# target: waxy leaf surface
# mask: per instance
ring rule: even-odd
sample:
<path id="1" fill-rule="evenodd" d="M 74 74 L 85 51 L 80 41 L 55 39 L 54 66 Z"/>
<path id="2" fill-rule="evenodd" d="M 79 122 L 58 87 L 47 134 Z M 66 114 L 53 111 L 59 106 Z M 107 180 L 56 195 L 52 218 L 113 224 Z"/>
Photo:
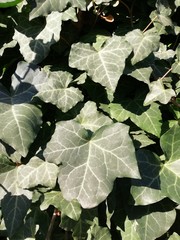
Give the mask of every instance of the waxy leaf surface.
<path id="1" fill-rule="evenodd" d="M 64 197 L 70 201 L 76 198 L 84 208 L 89 208 L 97 206 L 102 201 L 105 199 L 112 189 L 114 180 L 118 177 L 128 177 L 139 178 L 139 173 L 133 147 L 132 142 L 128 134 L 128 128 L 126 125 L 119 123 L 112 124 L 101 128 L 92 135 L 89 131 L 84 129 L 80 124 L 72 120 L 72 121 L 59 122 L 52 137 L 45 150 L 44 155 L 46 161 L 53 162 L 60 165 L 59 183 Z"/>
<path id="2" fill-rule="evenodd" d="M 116 36 L 111 37 L 113 38 L 108 39 L 100 50 L 96 51 L 90 44 L 78 43 L 72 45 L 69 59 L 69 63 L 70 67 L 77 68 L 77 69 L 86 71 L 88 75 L 92 78 L 93 81 L 101 84 L 101 85 L 114 92 L 117 85 L 119 79 L 123 72 L 125 65 L 125 60 L 130 54 L 132 50 L 128 42 L 124 38 Z"/>

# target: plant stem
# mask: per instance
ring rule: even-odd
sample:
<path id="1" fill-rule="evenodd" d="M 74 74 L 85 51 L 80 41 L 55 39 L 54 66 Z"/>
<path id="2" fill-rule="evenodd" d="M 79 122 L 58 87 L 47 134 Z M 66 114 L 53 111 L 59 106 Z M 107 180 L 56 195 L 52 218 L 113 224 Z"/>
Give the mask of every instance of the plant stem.
<path id="1" fill-rule="evenodd" d="M 145 28 L 143 31 L 143 34 L 145 32 L 154 21 L 157 17 L 157 14 Z"/>
<path id="2" fill-rule="evenodd" d="M 168 68 L 168 71 L 159 79 L 162 80 L 163 80 L 172 69 L 171 67 L 169 70 Z"/>
<path id="3" fill-rule="evenodd" d="M 51 219 L 47 233 L 46 238 L 45 240 L 51 240 L 52 235 L 53 231 L 54 225 L 56 218 L 59 214 L 57 212 L 59 211 L 56 209 L 55 208 Z"/>

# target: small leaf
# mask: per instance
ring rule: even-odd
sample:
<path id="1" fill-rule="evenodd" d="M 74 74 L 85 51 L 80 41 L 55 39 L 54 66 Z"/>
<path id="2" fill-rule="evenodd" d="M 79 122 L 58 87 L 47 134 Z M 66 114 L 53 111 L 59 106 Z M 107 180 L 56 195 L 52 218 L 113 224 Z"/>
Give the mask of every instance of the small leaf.
<path id="1" fill-rule="evenodd" d="M 36 186 L 41 185 L 47 187 L 53 188 L 55 186 L 57 177 L 59 170 L 57 166 L 55 164 L 51 163 L 45 162 L 37 157 L 33 157 L 26 165 L 22 165 L 18 167 L 18 183 L 20 187 L 25 188 L 32 188 Z"/>
<path id="2" fill-rule="evenodd" d="M 58 191 L 52 191 L 44 194 L 44 199 L 40 206 L 40 208 L 42 211 L 46 209 L 51 205 L 52 205 L 61 211 L 61 214 L 62 216 L 65 215 L 74 220 L 77 221 L 79 220 L 81 212 L 81 208 L 78 202 L 75 200 L 70 201 L 70 202 L 63 198 L 62 193 Z"/>
<path id="3" fill-rule="evenodd" d="M 6 172 L 10 171 L 10 170 L 14 169 L 15 166 L 6 155 L 0 153 L 0 174 Z"/>
<path id="4" fill-rule="evenodd" d="M 144 59 L 149 56 L 150 53 L 157 50 L 159 46 L 159 42 L 160 38 L 158 34 L 152 30 L 149 30 L 144 33 L 140 30 L 138 29 L 136 29 L 132 31 L 127 33 L 126 35 L 126 39 L 131 45 L 133 49 L 134 55 L 132 59 L 132 63 L 133 65 L 138 62 Z"/>
<path id="5" fill-rule="evenodd" d="M 167 239 L 170 240 L 180 240 L 180 235 L 179 235 L 175 232 Z M 179 5 L 180 5 L 180 4 L 179 3 Z"/>
<path id="6" fill-rule="evenodd" d="M 64 112 L 66 112 L 69 110 L 78 103 L 78 102 L 83 100 L 83 96 L 80 90 L 77 88 L 71 86 L 71 88 L 69 85 L 72 81 L 72 76 L 70 73 L 61 71 L 56 71 L 58 72 L 49 72 L 48 81 L 44 85 L 40 92 L 36 95 L 38 97 L 45 102 L 49 102 L 55 105 Z"/>
<path id="7" fill-rule="evenodd" d="M 108 117 L 104 115 L 104 114 L 97 111 L 97 108 L 95 103 L 90 101 L 88 101 L 80 112 L 80 114 L 74 119 L 78 122 L 86 129 L 91 131 L 94 132 L 100 128 L 100 127 L 111 124 L 112 122 L 112 120 Z"/>
<path id="8" fill-rule="evenodd" d="M 131 48 L 128 43 L 123 39 L 125 38 L 119 37 L 114 35 L 112 38 L 108 39 L 101 49 L 97 52 L 90 44 L 78 43 L 72 45 L 70 53 L 69 62 L 70 67 L 76 68 L 80 70 L 85 70 L 92 80 L 100 84 L 113 92 L 114 92 L 117 85 L 119 79 L 123 72 L 125 65 L 125 61 L 131 52 Z"/>
<path id="9" fill-rule="evenodd" d="M 143 148 L 150 145 L 157 143 L 155 142 L 148 137 L 145 133 L 137 131 L 138 132 L 131 132 L 131 135 L 133 139 L 134 143 L 136 149 Z"/>
<path id="10" fill-rule="evenodd" d="M 171 97 L 176 95 L 173 89 L 165 89 L 163 84 L 163 80 L 162 79 L 158 79 L 160 80 L 154 81 L 149 85 L 150 89 L 150 91 L 147 95 L 144 101 L 144 106 L 146 106 L 150 104 L 155 101 L 158 101 L 163 104 L 167 104 L 170 101 Z"/>
<path id="11" fill-rule="evenodd" d="M 139 174 L 134 153 L 132 142 L 128 134 L 128 127 L 123 124 L 117 123 L 102 127 L 92 135 L 79 124 L 73 120 L 71 121 L 63 122 L 59 122 L 56 126 L 55 132 L 52 137 L 45 150 L 44 155 L 46 161 L 53 162 L 57 164 L 62 164 L 60 167 L 59 182 L 64 197 L 69 201 L 76 198 L 84 208 L 91 208 L 98 205 L 100 202 L 104 200 L 111 191 L 113 186 L 113 183 L 116 177 L 128 177 L 139 178 Z"/>
<path id="12" fill-rule="evenodd" d="M 150 76 L 152 72 L 153 71 L 151 67 L 144 67 L 140 68 L 139 66 L 139 68 L 134 65 L 131 70 L 131 71 L 127 73 L 129 75 L 140 81 L 141 81 L 149 85 L 150 83 Z"/>

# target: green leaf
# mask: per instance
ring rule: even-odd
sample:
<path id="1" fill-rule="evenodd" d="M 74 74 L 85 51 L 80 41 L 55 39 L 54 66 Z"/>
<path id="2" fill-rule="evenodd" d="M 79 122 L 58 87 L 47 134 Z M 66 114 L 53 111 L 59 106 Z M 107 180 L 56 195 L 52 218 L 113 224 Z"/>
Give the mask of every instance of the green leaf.
<path id="1" fill-rule="evenodd" d="M 10 7 L 15 6 L 22 1 L 24 0 L 1 0 L 0 4 L 0 8 L 6 8 Z"/>
<path id="2" fill-rule="evenodd" d="M 73 8 L 77 8 L 76 7 L 82 10 L 85 10 L 86 8 L 86 1 L 84 0 L 60 0 L 62 1 L 56 0 L 53 1 L 49 0 L 45 0 L 47 1 L 41 0 L 35 0 L 36 4 L 36 7 L 31 11 L 30 16 L 30 20 L 32 20 L 34 18 L 41 16 L 46 16 L 50 13 L 56 11 L 61 12 L 66 9 L 68 5 L 73 6 Z"/>
<path id="3" fill-rule="evenodd" d="M 18 167 L 18 183 L 20 187 L 25 188 L 32 188 L 36 186 L 41 185 L 47 187 L 54 188 L 56 183 L 57 177 L 59 170 L 57 166 L 55 164 L 51 163 L 45 162 L 37 157 L 33 157 L 26 165 L 22 165 Z"/>
<path id="4" fill-rule="evenodd" d="M 135 132 L 131 132 L 132 140 L 133 138 L 134 144 L 136 149 L 143 148 L 150 145 L 155 144 L 155 142 L 148 137 L 143 131 L 133 131 Z"/>
<path id="5" fill-rule="evenodd" d="M 120 37 L 114 35 L 112 38 L 108 39 L 100 50 L 96 51 L 90 44 L 78 43 L 72 45 L 70 53 L 69 62 L 70 67 L 76 68 L 80 70 L 85 70 L 90 77 L 91 77 L 93 81 L 101 84 L 101 85 L 114 92 L 117 85 L 119 79 L 123 72 L 125 65 L 125 61 L 128 56 L 131 52 L 131 48 L 124 38 Z"/>
<path id="6" fill-rule="evenodd" d="M 167 239 L 170 240 L 180 240 L 180 235 L 179 235 L 175 232 Z M 179 4 L 180 6 L 180 3 Z"/>
<path id="7" fill-rule="evenodd" d="M 149 56 L 150 53 L 155 51 L 157 50 L 159 46 L 159 42 L 160 38 L 158 34 L 152 30 L 149 30 L 144 33 L 140 30 L 138 29 L 136 29 L 132 31 L 127 33 L 126 35 L 126 39 L 131 45 L 133 49 L 134 55 L 132 59 L 132 63 L 133 65 Z"/>
<path id="8" fill-rule="evenodd" d="M 14 165 L 6 155 L 0 153 L 0 174 L 6 172 L 10 171 L 10 170 L 14 169 L 15 166 Z"/>
<path id="9" fill-rule="evenodd" d="M 179 149 L 180 143 L 180 137 L 179 139 L 180 133 L 180 126 L 177 124 L 176 124 L 165 133 L 161 136 L 160 141 L 161 149 L 162 147 L 164 154 L 165 152 L 166 159 L 170 162 L 172 162 L 180 159 L 180 147 Z"/>
<path id="10" fill-rule="evenodd" d="M 118 121 L 124 121 L 128 119 L 130 117 L 131 121 L 133 122 L 139 127 L 143 130 L 153 134 L 154 135 L 159 137 L 161 132 L 161 112 L 160 112 L 158 104 L 154 103 L 149 106 L 151 107 L 147 107 L 143 106 L 144 96 L 145 95 L 141 94 L 136 96 L 134 100 L 129 99 L 123 100 L 120 101 L 120 104 L 115 104 L 113 103 L 109 105 L 110 111 L 109 109 L 110 115 L 110 116 Z"/>
<path id="11" fill-rule="evenodd" d="M 100 127 L 111 124 L 112 122 L 112 120 L 108 117 L 106 116 L 102 113 L 98 112 L 97 108 L 95 103 L 91 101 L 88 101 L 84 106 L 82 110 L 81 110 L 79 115 L 75 118 L 76 121 L 81 124 L 84 128 L 93 132 L 94 132 L 100 128 Z"/>
<path id="12" fill-rule="evenodd" d="M 17 167 L 12 170 L 1 174 L 0 175 L 0 200 L 3 199 L 6 194 L 11 193 L 12 196 L 18 196 L 23 195 L 30 199 L 32 198 L 32 193 L 30 191 L 20 188 L 18 184 L 18 167 Z"/>
<path id="13" fill-rule="evenodd" d="M 2 200 L 1 202 L 2 212 L 4 216 L 5 223 L 7 230 L 9 236 L 11 237 L 21 225 L 23 222 L 23 220 L 30 206 L 30 201 L 26 196 L 22 195 L 16 196 L 12 196 L 9 192 Z"/>
<path id="14" fill-rule="evenodd" d="M 117 123 L 107 126 L 102 127 L 92 135 L 79 124 L 72 120 L 73 121 L 59 122 L 56 126 L 55 132 L 52 137 L 45 150 L 44 154 L 46 161 L 53 162 L 57 164 L 62 164 L 60 167 L 59 182 L 64 197 L 68 200 L 77 199 L 84 208 L 91 208 L 98 205 L 102 201 L 104 200 L 111 191 L 113 186 L 113 182 L 116 177 L 128 177 L 139 178 L 139 174 L 134 153 L 134 148 L 131 140 L 128 134 L 128 127 L 123 124 Z"/>
<path id="15" fill-rule="evenodd" d="M 45 75 L 35 68 L 34 69 L 29 66 L 24 62 L 20 62 L 18 65 L 15 73 L 12 77 L 12 85 L 11 92 L 9 92 L 0 84 L 0 111 L 1 117 L 0 134 L 0 138 L 19 152 L 22 156 L 26 156 L 30 146 L 36 137 L 40 127 L 41 123 L 41 118 L 42 114 L 39 108 L 31 104 L 30 103 L 32 97 L 36 94 L 37 90 L 41 85 L 42 77 Z M 36 85 L 32 84 L 36 81 Z"/>
<path id="16" fill-rule="evenodd" d="M 36 96 L 38 97 L 45 102 L 49 102 L 55 105 L 64 112 L 66 112 L 76 105 L 78 102 L 83 100 L 83 96 L 80 90 L 77 88 L 70 86 L 69 86 L 72 81 L 72 76 L 70 73 L 61 71 L 57 71 L 53 72 L 49 72 L 48 77 L 48 82 L 44 84 L 42 89 L 41 90 Z"/>
<path id="17" fill-rule="evenodd" d="M 17 28 L 13 37 L 18 43 L 20 47 L 20 51 L 24 58 L 27 62 L 36 64 L 42 61 L 48 54 L 50 50 L 51 45 L 59 41 L 62 24 L 63 21 L 66 21 L 70 19 L 75 20 L 76 20 L 75 12 L 75 8 L 70 8 L 63 12 L 53 11 L 53 12 L 49 14 L 46 18 L 46 24 L 44 28 L 42 30 L 42 25 L 41 28 L 37 29 L 38 24 L 35 21 L 31 23 L 26 23 L 29 25 L 27 29 L 27 27 L 25 23 L 24 23 L 18 27 Z"/>
<path id="18" fill-rule="evenodd" d="M 150 206 L 136 207 L 135 206 L 131 217 L 125 219 L 125 231 L 121 231 L 122 236 L 123 240 L 149 240 L 156 239 L 164 234 L 171 227 L 174 222 L 176 215 L 176 214 L 175 210 L 168 211 L 164 211 L 156 209 L 156 207 L 152 205 L 153 206 L 149 205 Z"/>
<path id="19" fill-rule="evenodd" d="M 170 101 L 171 97 L 176 95 L 173 89 L 165 89 L 164 84 L 163 86 L 163 81 L 164 80 L 160 79 L 156 81 L 154 81 L 149 85 L 150 89 L 150 91 L 147 95 L 144 101 L 144 106 L 146 106 L 150 104 L 155 101 L 158 101 L 163 104 L 167 104 Z"/>
<path id="20" fill-rule="evenodd" d="M 163 199 L 165 197 L 164 196 L 161 191 L 160 186 L 159 171 L 160 173 L 160 160 L 155 154 L 150 151 L 146 150 L 138 150 L 137 153 L 137 157 L 138 165 L 140 173 L 142 179 L 140 180 L 136 180 L 132 179 L 132 182 L 131 193 L 134 199 L 135 203 L 135 205 L 146 205 L 154 203 L 159 201 Z"/>
<path id="21" fill-rule="evenodd" d="M 81 213 L 81 208 L 78 202 L 75 200 L 70 201 L 70 202 L 63 198 L 63 196 L 61 192 L 59 191 L 52 191 L 44 194 L 44 199 L 40 206 L 40 209 L 43 211 L 47 209 L 50 205 L 52 205 L 61 211 L 61 216 L 67 216 L 72 219 L 76 221 L 78 221 L 80 217 Z"/>
<path id="22" fill-rule="evenodd" d="M 131 67 L 127 73 L 129 75 L 140 81 L 141 81 L 149 85 L 150 83 L 150 76 L 152 72 L 153 71 L 151 67 L 138 67 L 135 65 Z"/>

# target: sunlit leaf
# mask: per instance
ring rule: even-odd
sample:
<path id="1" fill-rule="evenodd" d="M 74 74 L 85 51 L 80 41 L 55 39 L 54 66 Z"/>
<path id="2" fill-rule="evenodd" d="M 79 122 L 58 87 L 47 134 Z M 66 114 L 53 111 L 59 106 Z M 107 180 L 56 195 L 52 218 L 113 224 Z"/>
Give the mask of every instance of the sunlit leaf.
<path id="1" fill-rule="evenodd" d="M 126 35 L 126 39 L 131 45 L 133 49 L 134 55 L 132 59 L 132 63 L 133 65 L 138 62 L 146 58 L 152 52 L 157 50 L 159 46 L 159 42 L 160 38 L 158 34 L 152 30 L 149 30 L 144 33 L 140 30 L 138 29 L 136 29 L 132 31 L 127 33 Z"/>
<path id="2" fill-rule="evenodd" d="M 50 72 L 48 75 L 48 81 L 44 85 L 40 92 L 36 95 L 38 97 L 45 102 L 49 102 L 55 105 L 64 112 L 66 112 L 69 110 L 78 103 L 78 102 L 83 100 L 83 96 L 80 90 L 79 89 L 69 85 L 72 81 L 72 76 L 70 73 L 61 71 L 57 71 L 55 72 Z"/>
<path id="3" fill-rule="evenodd" d="M 90 44 L 78 43 L 72 45 L 69 60 L 69 65 L 74 68 L 81 70 L 85 70 L 92 79 L 94 81 L 100 84 L 113 92 L 114 92 L 117 85 L 119 79 L 123 72 L 125 64 L 126 59 L 131 52 L 131 47 L 122 37 L 114 36 L 112 38 L 108 39 L 101 49 L 97 52 Z"/>
<path id="4" fill-rule="evenodd" d="M 51 188 L 55 187 L 57 177 L 59 170 L 57 166 L 55 164 L 46 162 L 42 160 L 37 157 L 33 157 L 26 165 L 22 165 L 18 167 L 18 183 L 20 187 L 25 188 L 32 188 L 36 186 L 41 185 L 47 187 L 51 187 Z"/>
<path id="5" fill-rule="evenodd" d="M 94 132 L 104 125 L 108 125 L 112 123 L 112 120 L 108 117 L 106 116 L 102 113 L 98 112 L 96 105 L 94 102 L 88 101 L 83 108 L 80 113 L 75 119 L 78 122 L 86 129 L 88 130 L 88 129 Z"/>
<path id="6" fill-rule="evenodd" d="M 53 162 L 57 164 L 62 164 L 60 167 L 59 182 L 64 197 L 68 200 L 77 199 L 83 207 L 88 208 L 96 206 L 105 199 L 112 189 L 114 181 L 116 177 L 128 177 L 139 178 L 139 174 L 133 148 L 132 142 L 128 134 L 128 128 L 126 125 L 118 123 L 102 127 L 92 135 L 79 124 L 74 121 L 69 121 L 65 122 L 59 122 L 56 127 L 55 132 L 52 137 L 45 150 L 44 154 L 46 161 Z"/>

